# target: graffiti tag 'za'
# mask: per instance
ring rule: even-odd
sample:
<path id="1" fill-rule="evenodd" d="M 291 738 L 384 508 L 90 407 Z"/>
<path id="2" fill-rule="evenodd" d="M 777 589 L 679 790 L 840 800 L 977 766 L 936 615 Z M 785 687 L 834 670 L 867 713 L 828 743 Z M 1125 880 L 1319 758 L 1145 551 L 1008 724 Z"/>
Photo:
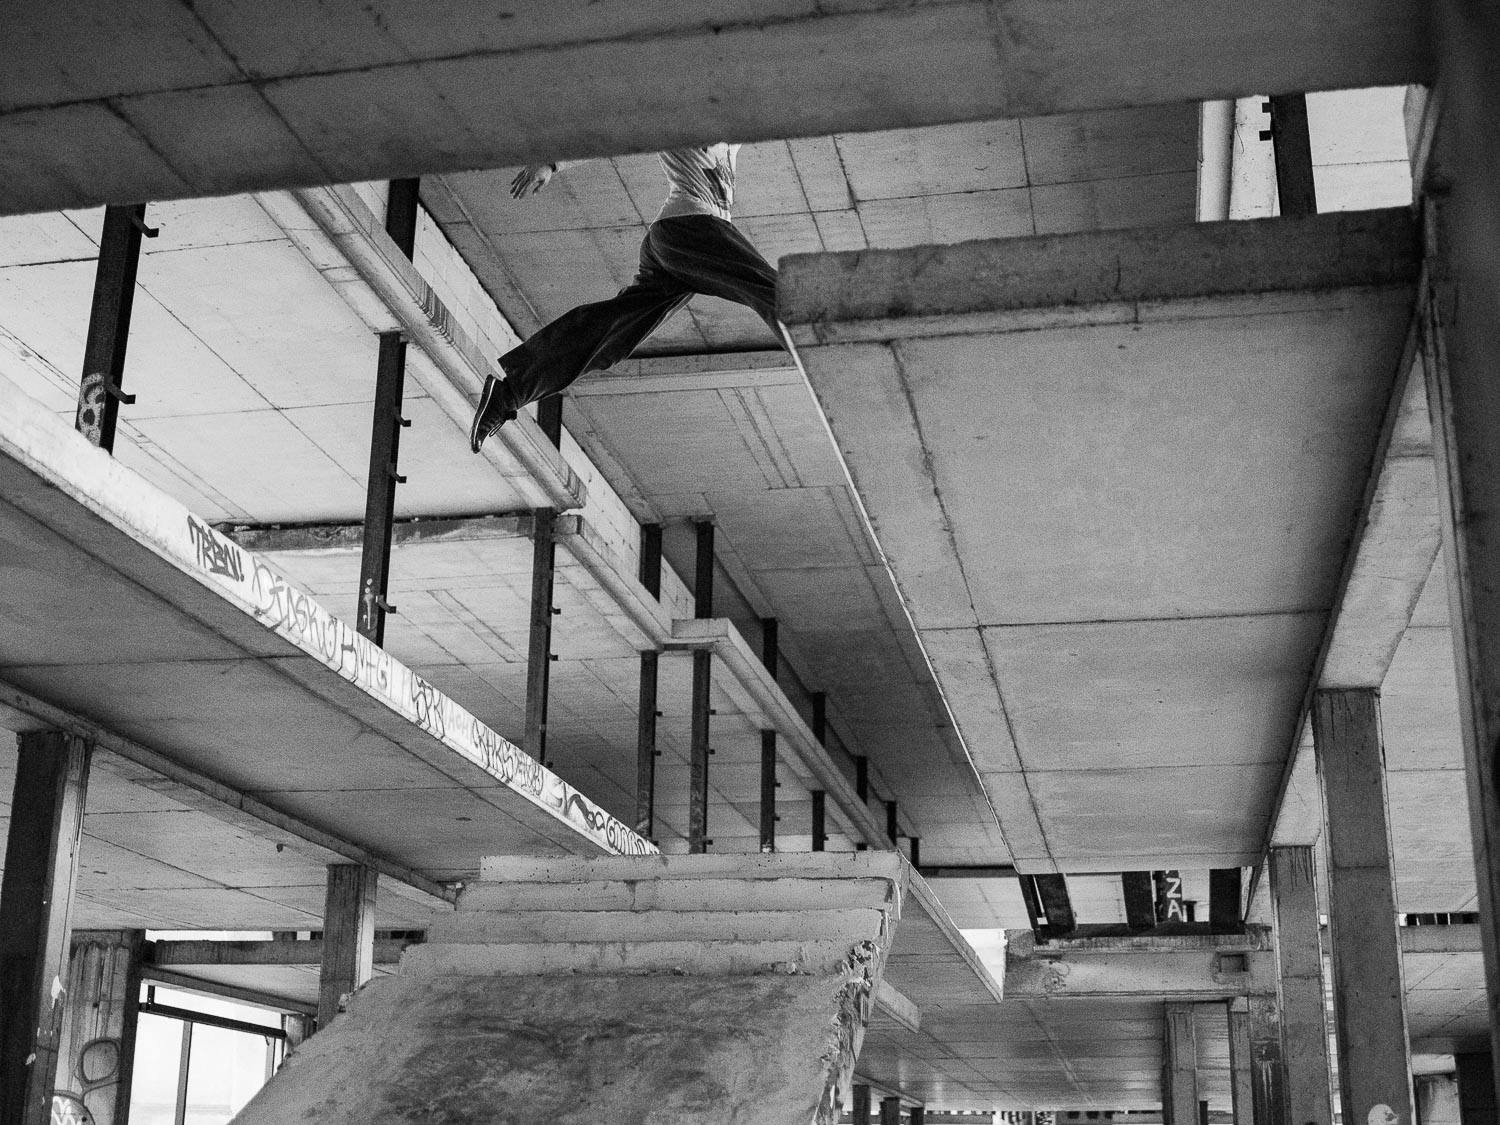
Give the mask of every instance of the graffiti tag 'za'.
<path id="1" fill-rule="evenodd" d="M 187 520 L 189 550 L 177 552 L 250 605 L 255 616 L 356 686 L 379 699 L 432 736 L 471 760 L 503 783 L 557 814 L 611 851 L 626 854 L 646 854 L 655 851 L 651 844 L 483 723 L 449 697 L 296 588 L 262 560 L 190 516 Z"/>

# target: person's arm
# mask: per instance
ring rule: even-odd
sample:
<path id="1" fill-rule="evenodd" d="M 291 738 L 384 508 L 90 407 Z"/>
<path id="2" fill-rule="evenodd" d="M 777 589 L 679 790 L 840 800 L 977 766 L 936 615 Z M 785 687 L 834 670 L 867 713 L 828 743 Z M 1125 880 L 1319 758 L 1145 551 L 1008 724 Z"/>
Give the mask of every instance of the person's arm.
<path id="1" fill-rule="evenodd" d="M 539 164 L 529 164 L 522 168 L 513 179 L 510 189 L 512 197 L 519 200 L 539 192 L 559 170 L 582 161 L 567 161 Z"/>

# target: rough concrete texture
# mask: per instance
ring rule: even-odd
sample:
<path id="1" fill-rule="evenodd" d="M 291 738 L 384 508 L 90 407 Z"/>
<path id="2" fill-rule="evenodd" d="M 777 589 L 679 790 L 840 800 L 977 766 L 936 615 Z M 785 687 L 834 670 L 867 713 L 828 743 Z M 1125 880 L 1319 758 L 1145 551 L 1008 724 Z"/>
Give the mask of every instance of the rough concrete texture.
<path id="1" fill-rule="evenodd" d="M 798 1122 L 812 1122 L 841 1052 L 853 1012 L 851 980 L 834 976 L 748 975 L 719 978 L 669 975 L 396 978 L 365 989 L 332 1027 L 300 1047 L 274 1081 L 235 1120 L 240 1125 L 295 1122 L 576 1123 Z"/>
<path id="2" fill-rule="evenodd" d="M 301 1120 L 328 1123 L 579 1123 L 832 1123 L 853 1069 L 894 928 L 905 873 L 899 856 L 872 852 L 810 860 L 808 856 L 746 856 L 741 890 L 772 888 L 780 909 L 750 914 L 726 887 L 725 856 L 649 857 L 625 872 L 619 863 L 509 869 L 508 891 L 537 890 L 536 907 L 487 910 L 498 883 L 476 883 L 461 901 L 452 932 L 435 930 L 436 941 L 407 951 L 399 977 L 371 984 L 350 1000 L 347 1011 L 300 1049 L 237 1118 L 238 1125 L 280 1125 Z M 662 905 L 670 896 L 650 896 L 628 941 L 615 935 L 546 946 L 516 942 L 518 928 L 556 925 L 570 911 L 582 922 L 611 917 L 589 891 L 620 887 L 625 882 L 678 887 L 680 906 Z M 825 912 L 842 935 L 836 957 L 829 940 L 783 941 L 789 923 L 805 922 L 809 933 L 826 934 Z M 817 891 L 839 875 L 864 892 L 861 912 Z"/>

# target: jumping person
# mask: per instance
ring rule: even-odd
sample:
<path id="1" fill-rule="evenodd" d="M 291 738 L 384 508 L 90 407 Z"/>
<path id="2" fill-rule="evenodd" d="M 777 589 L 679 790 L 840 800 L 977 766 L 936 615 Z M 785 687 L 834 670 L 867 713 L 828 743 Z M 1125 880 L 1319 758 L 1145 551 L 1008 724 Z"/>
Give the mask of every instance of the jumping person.
<path id="1" fill-rule="evenodd" d="M 776 271 L 730 221 L 738 144 L 723 143 L 671 150 L 659 154 L 670 188 L 668 197 L 641 244 L 638 273 L 614 298 L 573 308 L 499 359 L 505 378 L 488 377 L 471 427 L 471 449 L 477 454 L 485 440 L 524 406 L 565 389 L 585 373 L 607 368 L 622 360 L 696 292 L 743 303 L 760 315 L 781 343 L 782 330 L 775 316 Z M 542 190 L 562 164 L 527 165 L 515 177 L 509 191 L 519 200 Z"/>

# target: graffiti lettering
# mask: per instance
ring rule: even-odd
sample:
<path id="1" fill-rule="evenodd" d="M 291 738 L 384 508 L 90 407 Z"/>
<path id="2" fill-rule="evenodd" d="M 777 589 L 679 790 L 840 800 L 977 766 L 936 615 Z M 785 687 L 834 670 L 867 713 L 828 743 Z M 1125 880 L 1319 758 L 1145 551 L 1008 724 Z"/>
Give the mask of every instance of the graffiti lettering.
<path id="1" fill-rule="evenodd" d="M 194 546 L 199 566 L 207 569 L 210 573 L 224 576 L 239 582 L 244 581 L 244 571 L 239 548 L 219 536 L 210 528 L 198 522 L 192 515 L 187 516 L 189 536 Z"/>
<path id="2" fill-rule="evenodd" d="M 413 720 L 428 733 L 439 739 L 445 738 L 446 726 L 442 708 L 445 698 L 432 685 L 419 676 L 412 674 L 411 699 L 414 711 Z"/>
<path id="3" fill-rule="evenodd" d="M 232 584 L 234 592 L 260 620 L 338 673 L 342 678 L 385 703 L 429 735 L 471 760 L 500 782 L 552 812 L 616 854 L 651 854 L 653 845 L 598 806 L 381 648 L 329 613 L 312 598 L 289 583 L 267 564 L 189 515 L 187 543 L 178 546 L 178 557 Z"/>

